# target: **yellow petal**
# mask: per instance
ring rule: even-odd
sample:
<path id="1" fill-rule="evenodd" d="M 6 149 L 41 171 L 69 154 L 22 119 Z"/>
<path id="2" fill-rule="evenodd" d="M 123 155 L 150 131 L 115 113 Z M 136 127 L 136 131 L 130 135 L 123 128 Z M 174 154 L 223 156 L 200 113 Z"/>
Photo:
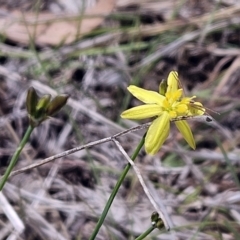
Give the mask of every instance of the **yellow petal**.
<path id="1" fill-rule="evenodd" d="M 162 108 L 158 105 L 154 104 L 146 104 L 148 105 L 143 105 L 135 107 L 134 107 L 123 112 L 121 115 L 122 118 L 133 119 L 141 119 L 150 118 L 155 116 L 159 116 L 162 112 Z"/>
<path id="2" fill-rule="evenodd" d="M 156 92 L 143 89 L 133 85 L 131 85 L 127 88 L 130 93 L 141 101 L 148 104 L 152 104 L 154 103 L 158 104 L 162 104 L 162 102 L 165 98 L 165 97 Z"/>
<path id="3" fill-rule="evenodd" d="M 169 134 L 170 128 L 170 119 L 168 113 L 164 111 L 162 115 L 153 121 L 153 122 L 149 128 L 149 129 L 146 136 L 145 143 L 145 148 L 147 153 L 152 155 L 156 154 L 163 144 L 167 138 Z"/>
<path id="4" fill-rule="evenodd" d="M 176 91 L 167 92 L 165 96 L 166 96 L 166 98 L 168 101 L 170 105 L 174 104 L 175 102 L 179 100 L 182 95 L 183 89 L 179 89 Z"/>
<path id="5" fill-rule="evenodd" d="M 167 92 L 172 92 L 176 91 L 179 87 L 178 73 L 176 71 L 172 71 L 169 73 L 168 80 L 167 78 L 168 85 Z"/>
<path id="6" fill-rule="evenodd" d="M 180 120 L 182 121 L 176 121 L 175 123 L 179 131 L 180 131 L 184 138 L 190 146 L 191 148 L 195 149 L 196 147 L 194 138 L 191 130 L 188 124 L 185 120 Z"/>
<path id="7" fill-rule="evenodd" d="M 177 117 L 177 112 L 175 111 L 170 111 L 168 112 L 171 119 L 173 119 Z"/>
<path id="8" fill-rule="evenodd" d="M 189 98 L 191 97 L 184 97 L 181 99 L 181 103 L 185 104 L 189 104 L 192 99 L 196 97 L 194 95 L 193 97 Z"/>
<path id="9" fill-rule="evenodd" d="M 175 101 L 179 100 L 182 95 L 183 91 L 183 89 L 178 89 L 177 91 L 173 92 L 173 96 L 172 97 Z"/>
<path id="10" fill-rule="evenodd" d="M 175 110 L 177 114 L 183 116 L 183 115 L 187 115 L 188 113 L 188 106 L 185 104 L 179 103 L 181 104 L 178 104 L 175 108 Z"/>

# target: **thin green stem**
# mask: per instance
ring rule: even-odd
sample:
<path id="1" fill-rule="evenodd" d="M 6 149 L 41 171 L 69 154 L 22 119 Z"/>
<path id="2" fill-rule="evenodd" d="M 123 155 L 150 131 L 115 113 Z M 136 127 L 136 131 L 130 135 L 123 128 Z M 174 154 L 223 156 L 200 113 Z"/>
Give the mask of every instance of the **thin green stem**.
<path id="1" fill-rule="evenodd" d="M 26 130 L 25 134 L 20 143 L 13 156 L 12 157 L 10 162 L 0 183 L 0 190 L 1 192 L 10 174 L 16 163 L 21 152 L 23 148 L 27 142 L 34 128 L 35 127 L 33 127 L 29 125 L 28 129 Z"/>
<path id="2" fill-rule="evenodd" d="M 118 180 L 107 202 L 103 211 L 91 236 L 89 240 L 94 240 L 98 233 L 103 223 L 108 212 L 115 197 L 120 187 L 128 172 L 131 167 L 131 165 L 129 164 L 127 164 Z M 144 144 L 145 140 L 145 135 L 144 135 L 141 140 L 139 144 L 131 157 L 132 160 L 134 161 L 136 158 L 141 149 Z"/>
<path id="3" fill-rule="evenodd" d="M 143 239 L 152 232 L 155 228 L 156 227 L 152 226 L 150 227 L 143 233 L 134 240 L 142 240 Z"/>

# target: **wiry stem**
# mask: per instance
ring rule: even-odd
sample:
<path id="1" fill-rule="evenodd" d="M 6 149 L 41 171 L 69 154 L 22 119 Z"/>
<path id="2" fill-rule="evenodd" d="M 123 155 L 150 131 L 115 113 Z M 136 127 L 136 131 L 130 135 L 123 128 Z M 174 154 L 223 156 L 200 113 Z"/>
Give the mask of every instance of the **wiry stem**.
<path id="1" fill-rule="evenodd" d="M 94 240 L 98 233 L 103 223 L 108 212 L 115 197 L 124 179 L 128 172 L 131 167 L 131 164 L 128 163 L 124 169 L 121 175 L 112 192 L 110 196 L 98 222 L 89 240 Z M 137 147 L 135 151 L 131 157 L 132 160 L 134 161 L 136 158 L 141 149 L 144 144 L 145 140 L 145 134 Z"/>
<path id="2" fill-rule="evenodd" d="M 35 127 L 29 126 L 24 136 L 15 152 L 11 159 L 11 160 L 0 183 L 0 190 L 1 192 L 11 172 L 15 165 L 22 150 L 25 145 L 29 139 L 30 136 L 34 128 Z"/>

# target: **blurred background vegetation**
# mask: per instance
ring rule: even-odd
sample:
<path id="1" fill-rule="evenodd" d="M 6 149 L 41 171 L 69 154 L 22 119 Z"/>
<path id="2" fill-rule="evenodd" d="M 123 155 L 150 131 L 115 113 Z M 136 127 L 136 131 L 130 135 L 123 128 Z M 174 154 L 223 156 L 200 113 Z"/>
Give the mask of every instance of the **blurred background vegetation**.
<path id="1" fill-rule="evenodd" d="M 240 5 L 238 0 L 113 0 L 83 1 L 41 0 L 35 1 L 24 0 L 18 1 L 0 0 L 0 161 L 0 173 L 3 174 L 15 149 L 23 135 L 28 123 L 25 102 L 27 89 L 32 86 L 41 94 L 65 93 L 71 95 L 67 106 L 59 113 L 33 131 L 30 142 L 26 146 L 15 169 L 21 168 L 68 149 L 109 136 L 141 123 L 123 120 L 119 117 L 122 111 L 140 103 L 128 94 L 126 87 L 131 84 L 157 91 L 162 79 L 166 78 L 171 70 L 177 70 L 186 95 L 195 95 L 208 109 L 208 113 L 217 120 L 210 124 L 189 119 L 197 144 L 197 150 L 191 151 L 174 128 L 164 146 L 156 156 L 150 158 L 143 150 L 137 160 L 138 166 L 156 202 L 165 207 L 174 231 L 169 232 L 156 230 L 146 239 L 194 239 L 198 240 L 219 239 L 240 239 L 240 192 L 239 187 L 240 171 L 239 164 L 240 130 Z M 18 217 L 11 219 L 12 213 L 1 201 L 0 212 L 0 239 L 88 239 L 92 232 L 113 187 L 126 162 L 113 143 L 107 142 L 62 158 L 10 178 L 3 192 L 6 201 Z M 150 217 L 154 210 L 144 193 L 133 170 L 128 176 L 115 200 L 103 227 L 96 239 L 134 239 L 151 225 Z M 142 133 L 139 131 L 122 137 L 118 140 L 130 155 L 137 145 Z"/>

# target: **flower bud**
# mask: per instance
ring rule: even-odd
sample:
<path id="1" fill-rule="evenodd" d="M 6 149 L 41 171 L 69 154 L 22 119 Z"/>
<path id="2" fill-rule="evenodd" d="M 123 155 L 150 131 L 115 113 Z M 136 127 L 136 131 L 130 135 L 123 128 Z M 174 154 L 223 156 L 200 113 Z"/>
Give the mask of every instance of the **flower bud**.
<path id="1" fill-rule="evenodd" d="M 157 212 L 153 212 L 151 216 L 151 222 L 153 227 L 156 227 L 156 224 L 159 218 L 159 214 Z"/>
<path id="2" fill-rule="evenodd" d="M 36 107 L 36 111 L 35 118 L 41 118 L 45 116 L 46 109 L 49 104 L 51 97 L 51 95 L 49 94 L 47 94 L 45 95 L 39 99 L 39 100 Z"/>
<path id="3" fill-rule="evenodd" d="M 162 81 L 159 86 L 159 93 L 164 96 L 165 96 L 167 89 L 167 80 L 162 80 Z"/>
<path id="4" fill-rule="evenodd" d="M 65 105 L 67 101 L 69 96 L 67 95 L 59 95 L 55 97 L 48 105 L 46 111 L 47 116 L 51 116 L 56 113 Z"/>
<path id="5" fill-rule="evenodd" d="M 38 96 L 35 89 L 32 87 L 30 87 L 27 94 L 26 103 L 27 111 L 30 116 L 34 116 L 34 115 L 36 111 L 36 107 L 38 100 Z"/>
<path id="6" fill-rule="evenodd" d="M 158 221 L 157 221 L 155 226 L 160 230 L 162 230 L 162 229 L 164 226 L 164 224 L 161 218 L 159 218 Z"/>

